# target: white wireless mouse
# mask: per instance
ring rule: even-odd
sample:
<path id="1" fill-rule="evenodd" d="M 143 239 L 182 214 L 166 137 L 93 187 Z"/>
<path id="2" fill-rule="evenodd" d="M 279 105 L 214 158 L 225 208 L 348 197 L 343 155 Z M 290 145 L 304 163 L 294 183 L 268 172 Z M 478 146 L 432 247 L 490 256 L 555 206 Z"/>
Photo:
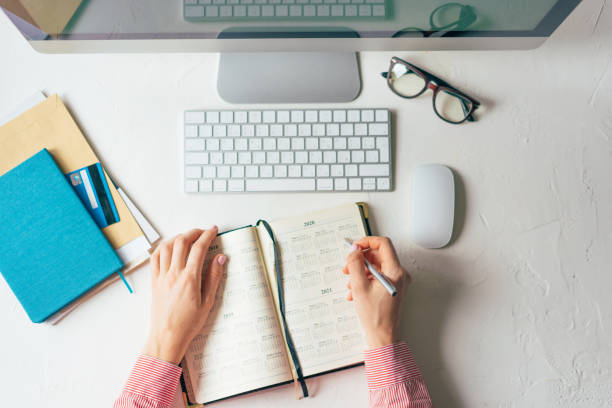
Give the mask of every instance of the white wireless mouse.
<path id="1" fill-rule="evenodd" d="M 426 164 L 417 166 L 414 170 L 412 178 L 411 204 L 411 221 L 410 225 L 411 235 L 416 244 L 426 248 L 442 248 L 449 243 L 453 232 L 455 201 L 455 186 L 453 173 L 448 167 L 438 164 Z"/>

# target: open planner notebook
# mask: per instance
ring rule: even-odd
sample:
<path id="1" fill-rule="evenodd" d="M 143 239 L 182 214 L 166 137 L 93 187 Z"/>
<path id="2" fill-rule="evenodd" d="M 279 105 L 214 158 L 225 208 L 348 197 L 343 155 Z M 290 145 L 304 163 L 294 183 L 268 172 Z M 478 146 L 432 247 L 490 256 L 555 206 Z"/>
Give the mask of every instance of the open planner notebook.
<path id="1" fill-rule="evenodd" d="M 304 378 L 355 365 L 363 362 L 364 339 L 353 305 L 346 300 L 346 277 L 341 273 L 348 250 L 343 238 L 358 239 L 369 234 L 367 210 L 364 204 L 351 204 L 301 216 L 270 222 L 261 221 L 254 225 L 219 235 L 209 251 L 207 262 L 219 253 L 227 254 L 229 260 L 224 279 L 220 286 L 213 310 L 204 328 L 191 344 L 183 361 L 184 383 L 190 403 L 206 403 L 248 392 L 293 381 L 300 382 L 305 391 Z M 278 305 L 284 301 L 284 310 Z"/>

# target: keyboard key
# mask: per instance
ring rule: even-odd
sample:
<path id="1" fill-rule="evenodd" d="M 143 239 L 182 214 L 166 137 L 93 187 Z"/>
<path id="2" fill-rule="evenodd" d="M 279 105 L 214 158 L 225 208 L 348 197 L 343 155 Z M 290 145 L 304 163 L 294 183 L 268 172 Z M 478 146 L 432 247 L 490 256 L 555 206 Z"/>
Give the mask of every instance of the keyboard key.
<path id="1" fill-rule="evenodd" d="M 260 177 L 265 178 L 271 178 L 273 175 L 273 167 L 268 165 L 264 165 L 266 166 L 260 166 L 259 170 L 260 172 Z"/>
<path id="2" fill-rule="evenodd" d="M 310 110 L 305 112 L 305 121 L 311 123 L 317 122 L 318 120 L 318 112 L 314 110 Z"/>
<path id="3" fill-rule="evenodd" d="M 340 177 L 344 176 L 344 166 L 342 165 L 336 164 L 331 166 L 331 176 L 334 177 Z"/>
<path id="4" fill-rule="evenodd" d="M 347 116 L 348 123 L 349 122 L 353 122 L 351 123 L 359 122 L 361 119 L 360 111 L 358 110 L 349 110 Z"/>
<path id="5" fill-rule="evenodd" d="M 337 158 L 339 163 L 350 163 L 351 161 L 351 152 L 349 151 L 341 151 L 337 152 Z"/>
<path id="6" fill-rule="evenodd" d="M 360 149 L 361 147 L 361 139 L 357 137 L 350 137 L 352 138 L 348 138 L 348 148 L 353 150 L 354 149 Z"/>
<path id="7" fill-rule="evenodd" d="M 227 190 L 227 185 L 226 180 L 214 180 L 214 191 L 217 192 L 226 192 Z"/>
<path id="8" fill-rule="evenodd" d="M 208 164 L 209 155 L 205 152 L 194 152 L 190 153 L 185 153 L 185 164 L 188 165 L 199 165 Z"/>
<path id="9" fill-rule="evenodd" d="M 237 154 L 236 152 L 226 152 L 228 153 L 224 153 L 224 162 L 227 164 L 237 164 L 238 161 Z"/>
<path id="10" fill-rule="evenodd" d="M 359 150 L 357 151 L 352 151 L 351 154 L 351 161 L 354 163 L 363 163 L 365 160 L 365 156 L 364 151 Z"/>
<path id="11" fill-rule="evenodd" d="M 358 166 L 356 165 L 351 164 L 345 166 L 345 175 L 348 177 L 357 177 L 358 175 Z"/>
<path id="12" fill-rule="evenodd" d="M 265 124 L 255 125 L 255 136 L 260 137 L 266 137 L 270 135 L 270 126 Z"/>
<path id="13" fill-rule="evenodd" d="M 191 193 L 198 192 L 198 190 L 199 184 L 197 180 L 186 180 L 185 183 L 185 192 L 187 193 Z"/>
<path id="14" fill-rule="evenodd" d="M 376 146 L 379 151 L 380 155 L 380 161 L 383 162 L 390 162 L 389 147 L 389 140 L 388 138 L 384 138 L 378 137 L 380 138 L 376 138 Z"/>
<path id="15" fill-rule="evenodd" d="M 266 123 L 271 123 L 275 122 L 276 116 L 276 112 L 274 111 L 264 111 L 263 114 L 263 122 Z"/>
<path id="16" fill-rule="evenodd" d="M 369 135 L 372 136 L 385 136 L 389 134 L 389 127 L 387 123 L 382 124 L 378 123 L 374 123 L 376 124 L 370 124 L 368 130 Z"/>
<path id="17" fill-rule="evenodd" d="M 354 129 L 353 124 L 347 123 L 345 123 L 341 125 L 340 130 L 340 134 L 343 136 L 352 136 L 354 133 Z"/>
<path id="18" fill-rule="evenodd" d="M 213 166 L 203 166 L 202 169 L 202 177 L 205 178 L 212 178 L 210 179 L 216 178 L 216 171 L 217 167 Z"/>
<path id="19" fill-rule="evenodd" d="M 376 176 L 389 176 L 390 172 L 389 165 L 385 164 L 374 165 L 370 164 L 359 165 L 359 174 L 361 177 Z"/>
<path id="20" fill-rule="evenodd" d="M 207 112 L 206 117 L 206 123 L 213 124 L 215 124 L 219 123 L 220 117 L 220 113 L 218 112 Z"/>
<path id="21" fill-rule="evenodd" d="M 304 122 L 304 111 L 300 111 L 296 110 L 297 111 L 291 111 L 291 122 L 296 123 L 300 123 Z"/>
<path id="22" fill-rule="evenodd" d="M 278 111 L 277 114 L 277 122 L 282 123 L 289 123 L 290 121 L 290 112 L 288 111 Z"/>
<path id="23" fill-rule="evenodd" d="M 245 173 L 245 169 L 244 166 L 238 165 L 240 166 L 232 166 L 231 169 L 231 177 L 234 178 L 243 178 Z"/>
<path id="24" fill-rule="evenodd" d="M 230 167 L 228 166 L 220 166 L 218 167 L 217 168 L 217 177 L 220 178 L 230 178 Z"/>
<path id="25" fill-rule="evenodd" d="M 324 150 L 331 150 L 333 147 L 333 139 L 331 138 L 326 138 L 320 138 L 319 141 L 319 149 Z"/>
<path id="26" fill-rule="evenodd" d="M 283 136 L 283 125 L 282 125 L 275 124 L 270 126 L 270 135 L 273 137 L 278 137 Z"/>
<path id="27" fill-rule="evenodd" d="M 292 165 L 288 166 L 288 177 L 293 178 L 297 178 L 301 177 L 301 166 L 297 165 Z"/>
<path id="28" fill-rule="evenodd" d="M 204 139 L 186 139 L 185 142 L 185 151 L 204 151 L 205 149 L 205 143 Z"/>
<path id="29" fill-rule="evenodd" d="M 362 140 L 362 145 L 363 149 L 374 149 L 376 148 L 375 143 L 375 138 L 371 137 L 364 137 Z"/>
<path id="30" fill-rule="evenodd" d="M 366 190 L 375 190 L 376 188 L 376 179 L 374 178 L 364 178 L 362 181 L 363 189 Z"/>
<path id="31" fill-rule="evenodd" d="M 246 177 L 249 178 L 255 178 L 259 177 L 259 170 L 258 166 L 246 166 Z"/>
<path id="32" fill-rule="evenodd" d="M 357 190 L 361 190 L 361 179 L 359 178 L 353 178 L 349 179 L 349 189 L 354 191 Z"/>
<path id="33" fill-rule="evenodd" d="M 315 166 L 313 165 L 304 165 L 302 168 L 303 177 L 315 177 Z"/>
<path id="34" fill-rule="evenodd" d="M 314 152 L 310 152 L 309 155 L 309 163 L 316 164 L 321 163 L 322 161 L 322 152 L 320 151 L 316 151 Z"/>
<path id="35" fill-rule="evenodd" d="M 328 165 L 317 165 L 316 168 L 317 173 L 317 177 L 329 177 L 330 171 L 330 169 Z"/>
<path id="36" fill-rule="evenodd" d="M 234 150 L 234 143 L 233 139 L 222 139 L 220 143 L 221 150 L 224 151 L 229 151 Z"/>
<path id="37" fill-rule="evenodd" d="M 363 110 L 361 113 L 361 117 L 363 122 L 374 122 L 375 118 L 375 112 L 372 110 Z"/>
<path id="38" fill-rule="evenodd" d="M 369 163 L 376 163 L 380 160 L 378 160 L 378 155 L 379 157 L 378 151 L 374 150 L 370 150 L 372 151 L 366 151 L 366 162 Z"/>
<path id="39" fill-rule="evenodd" d="M 388 122 L 389 119 L 388 112 L 387 110 L 377 110 L 375 114 L 376 121 L 379 122 Z"/>
<path id="40" fill-rule="evenodd" d="M 189 179 L 198 179 L 202 177 L 202 168 L 199 166 L 187 166 L 185 169 L 185 177 Z"/>
<path id="41" fill-rule="evenodd" d="M 211 125 L 200 125 L 199 128 L 199 137 L 207 138 L 208 137 L 212 137 L 213 135 L 213 126 Z"/>
<path id="42" fill-rule="evenodd" d="M 333 122 L 332 121 L 332 111 L 330 110 L 324 110 L 319 112 L 319 121 L 325 123 Z"/>
<path id="43" fill-rule="evenodd" d="M 390 179 L 388 178 L 378 178 L 377 181 L 377 185 L 379 190 L 390 190 Z"/>
<path id="44" fill-rule="evenodd" d="M 256 164 L 264 164 L 266 161 L 266 156 L 265 152 L 253 152 L 253 163 Z"/>
<path id="45" fill-rule="evenodd" d="M 333 121 L 339 123 L 346 122 L 347 117 L 346 116 L 346 111 L 342 110 L 337 110 L 333 112 Z"/>
<path id="46" fill-rule="evenodd" d="M 198 127 L 194 125 L 186 125 L 185 128 L 185 137 L 188 138 L 194 138 L 198 137 Z"/>
<path id="47" fill-rule="evenodd" d="M 295 153 L 295 163 L 301 164 L 305 164 L 308 163 L 308 153 L 303 151 L 301 151 Z"/>
<path id="48" fill-rule="evenodd" d="M 205 113 L 203 112 L 185 112 L 185 123 L 188 124 L 197 124 L 204 123 L 205 121 Z"/>
<path id="49" fill-rule="evenodd" d="M 199 183 L 199 191 L 202 192 L 212 192 L 213 190 L 213 181 L 209 179 L 205 180 L 200 180 Z"/>
<path id="50" fill-rule="evenodd" d="M 221 116 L 220 117 L 221 123 L 225 124 L 229 124 L 233 123 L 233 112 L 229 111 L 223 111 L 225 112 L 221 112 Z"/>
<path id="51" fill-rule="evenodd" d="M 325 179 L 317 179 L 317 190 L 322 191 L 329 191 L 333 190 L 333 179 L 327 178 Z"/>
<path id="52" fill-rule="evenodd" d="M 330 164 L 332 163 L 336 163 L 336 151 L 325 151 L 323 154 L 323 159 L 324 163 Z"/>
<path id="53" fill-rule="evenodd" d="M 278 150 L 290 150 L 291 146 L 291 139 L 287 138 L 281 138 L 277 139 L 277 144 Z"/>
<path id="54" fill-rule="evenodd" d="M 281 163 L 286 164 L 290 164 L 294 163 L 294 153 L 290 151 L 283 151 L 285 152 L 281 152 Z"/>
<path id="55" fill-rule="evenodd" d="M 348 182 L 346 178 L 336 178 L 338 179 L 334 179 L 335 185 L 335 190 L 342 191 L 346 191 L 348 188 Z"/>
<path id="56" fill-rule="evenodd" d="M 268 164 L 276 164 L 280 163 L 280 153 L 276 151 L 274 152 L 268 152 L 266 155 L 266 160 Z"/>
<path id="57" fill-rule="evenodd" d="M 244 191 L 244 180 L 240 179 L 236 180 L 233 179 L 228 181 L 228 191 L 233 192 L 240 192 Z"/>
<path id="58" fill-rule="evenodd" d="M 235 122 L 239 124 L 242 124 L 247 123 L 248 119 L 248 115 L 246 111 L 238 111 L 240 112 L 235 112 Z"/>
<path id="59" fill-rule="evenodd" d="M 305 148 L 305 140 L 306 139 L 297 137 L 291 139 L 291 149 L 295 151 L 304 150 Z"/>
<path id="60" fill-rule="evenodd" d="M 262 112 L 258 111 L 250 111 L 248 114 L 248 119 L 249 123 L 253 123 L 258 124 L 256 123 L 261 123 L 262 119 Z"/>
<path id="61" fill-rule="evenodd" d="M 277 180 L 271 179 L 267 180 L 257 179 L 248 179 L 246 182 L 246 190 L 254 192 L 271 191 L 271 192 L 278 191 L 315 191 L 315 179 L 287 179 Z"/>
<path id="62" fill-rule="evenodd" d="M 274 166 L 274 177 L 279 178 L 283 178 L 287 177 L 287 166 L 283 165 L 278 165 Z"/>

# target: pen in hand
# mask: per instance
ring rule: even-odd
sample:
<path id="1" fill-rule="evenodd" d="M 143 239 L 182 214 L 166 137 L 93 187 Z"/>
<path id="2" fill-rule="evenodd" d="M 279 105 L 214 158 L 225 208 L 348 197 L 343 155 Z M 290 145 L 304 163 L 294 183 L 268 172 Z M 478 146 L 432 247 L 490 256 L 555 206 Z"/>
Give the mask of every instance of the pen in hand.
<path id="1" fill-rule="evenodd" d="M 387 290 L 391 296 L 397 296 L 397 290 L 395 286 L 390 282 L 386 278 L 383 274 L 375 269 L 368 260 L 364 258 L 365 264 L 367 268 L 370 272 L 383 286 Z M 352 247 L 353 241 L 348 238 L 345 238 L 345 242 Z"/>

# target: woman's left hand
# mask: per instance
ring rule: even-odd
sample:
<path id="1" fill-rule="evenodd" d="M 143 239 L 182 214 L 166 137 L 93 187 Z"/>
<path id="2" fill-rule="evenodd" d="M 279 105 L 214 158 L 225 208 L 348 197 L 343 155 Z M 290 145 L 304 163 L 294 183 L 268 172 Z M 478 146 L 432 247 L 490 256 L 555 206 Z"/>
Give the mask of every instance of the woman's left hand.
<path id="1" fill-rule="evenodd" d="M 205 273 L 203 273 L 204 261 L 210 245 L 217 235 L 218 231 L 216 226 L 207 230 L 195 229 L 174 238 L 159 245 L 151 258 L 152 294 L 151 329 L 143 354 L 151 356 L 175 364 L 179 363 L 185 354 L 190 343 L 204 325 L 212 308 L 218 287 L 222 277 L 227 257 L 220 254 L 213 259 Z"/>

